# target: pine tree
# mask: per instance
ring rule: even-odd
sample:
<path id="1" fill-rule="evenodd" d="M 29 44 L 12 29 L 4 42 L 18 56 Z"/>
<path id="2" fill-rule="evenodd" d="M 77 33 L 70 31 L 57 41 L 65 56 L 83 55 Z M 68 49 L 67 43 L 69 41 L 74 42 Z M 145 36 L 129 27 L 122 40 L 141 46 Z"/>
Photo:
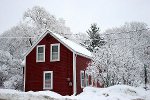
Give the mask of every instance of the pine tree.
<path id="1" fill-rule="evenodd" d="M 94 47 L 100 47 L 100 46 L 105 44 L 105 42 L 100 36 L 99 32 L 100 30 L 96 23 L 92 24 L 91 24 L 90 30 L 89 28 L 87 32 L 88 33 L 90 41 L 89 45 L 87 49 L 91 51 L 92 51 L 96 48 Z"/>

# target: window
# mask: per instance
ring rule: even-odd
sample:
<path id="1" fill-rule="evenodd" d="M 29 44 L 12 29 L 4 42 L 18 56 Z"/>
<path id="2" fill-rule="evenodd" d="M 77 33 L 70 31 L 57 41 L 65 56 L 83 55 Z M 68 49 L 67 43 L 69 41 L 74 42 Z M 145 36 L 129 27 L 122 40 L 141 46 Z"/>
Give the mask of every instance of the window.
<path id="1" fill-rule="evenodd" d="M 43 89 L 53 89 L 53 71 L 44 71 L 44 76 L 43 85 Z"/>
<path id="2" fill-rule="evenodd" d="M 97 87 L 97 79 L 95 79 L 95 87 Z"/>
<path id="3" fill-rule="evenodd" d="M 38 45 L 36 51 L 36 62 L 44 62 L 45 60 L 45 45 Z"/>
<path id="4" fill-rule="evenodd" d="M 50 58 L 52 59 L 49 61 L 59 61 L 60 59 L 60 44 L 58 43 L 56 44 L 51 44 L 51 52 L 50 50 L 51 54 L 50 56 L 52 56 Z"/>
<path id="5" fill-rule="evenodd" d="M 86 72 L 85 76 L 86 80 L 86 86 L 89 86 L 89 76 L 87 72 Z"/>
<path id="6" fill-rule="evenodd" d="M 84 71 L 80 71 L 80 75 L 81 87 L 82 89 L 84 86 L 84 77 L 85 79 L 84 75 Z"/>

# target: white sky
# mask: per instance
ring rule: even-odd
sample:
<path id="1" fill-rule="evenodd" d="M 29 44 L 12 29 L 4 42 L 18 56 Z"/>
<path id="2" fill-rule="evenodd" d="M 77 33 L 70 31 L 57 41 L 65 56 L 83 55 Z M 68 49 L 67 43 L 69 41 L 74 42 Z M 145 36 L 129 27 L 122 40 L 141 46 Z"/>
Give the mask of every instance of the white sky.
<path id="1" fill-rule="evenodd" d="M 6 30 L 7 30 L 18 23 L 22 20 L 23 13 L 29 8 L 31 8 L 34 6 L 38 5 L 43 7 L 52 14 L 56 16 L 58 18 L 62 18 L 66 20 L 66 25 L 70 27 L 72 32 L 76 33 L 80 32 L 84 32 L 89 28 L 91 23 L 96 22 L 99 26 L 102 31 L 109 28 L 119 26 L 124 24 L 124 22 L 139 21 L 147 23 L 150 27 L 150 0 L 0 0 L 0 33 L 1 33 Z"/>

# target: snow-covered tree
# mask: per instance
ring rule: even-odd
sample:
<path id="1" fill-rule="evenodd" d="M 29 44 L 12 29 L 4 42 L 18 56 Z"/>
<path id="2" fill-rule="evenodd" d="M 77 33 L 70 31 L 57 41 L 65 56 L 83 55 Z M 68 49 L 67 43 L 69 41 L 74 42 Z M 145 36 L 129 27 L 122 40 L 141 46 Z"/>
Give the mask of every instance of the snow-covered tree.
<path id="1" fill-rule="evenodd" d="M 21 76 L 17 74 L 18 75 L 15 75 L 9 78 L 8 80 L 4 81 L 4 83 L 3 84 L 6 89 L 12 89 L 19 90 L 23 90 L 23 80 L 22 76 Z"/>
<path id="2" fill-rule="evenodd" d="M 25 22 L 26 22 L 31 26 L 37 27 L 35 28 L 40 31 L 37 32 L 37 34 L 39 34 L 43 33 L 46 29 L 48 29 L 54 32 L 61 34 L 71 34 L 70 28 L 65 26 L 65 20 L 61 18 L 59 19 L 55 19 L 57 18 L 53 15 L 52 15 L 42 7 L 36 6 L 31 9 L 28 9 L 24 14 L 23 18 Z"/>
<path id="3" fill-rule="evenodd" d="M 22 80 L 23 82 L 22 72 L 22 68 L 20 64 L 21 64 L 21 59 L 14 59 L 14 58 L 8 51 L 4 51 L 0 50 L 0 76 L 1 74 L 0 79 L 0 87 L 6 87 L 4 88 L 9 87 L 16 88 L 21 90 L 23 87 L 21 84 Z M 11 82 L 10 82 L 11 84 L 7 84 L 7 86 L 5 82 L 9 82 L 7 81 L 11 80 Z M 13 80 L 15 82 L 17 83 L 12 83 Z M 16 78 L 19 77 L 19 79 Z M 17 80 L 17 81 L 14 80 L 18 79 Z"/>
<path id="4" fill-rule="evenodd" d="M 54 16 L 49 14 L 44 8 L 37 6 L 36 6 L 31 9 L 28 9 L 24 14 L 24 21 L 19 23 L 19 24 L 13 27 L 7 31 L 6 31 L 2 33 L 0 43 L 1 47 L 0 49 L 3 50 L 9 51 L 11 55 L 12 55 L 18 58 L 22 58 L 23 55 L 33 43 L 37 40 L 41 33 L 42 34 L 47 30 L 45 29 L 49 29 L 59 34 L 63 34 L 62 35 L 66 34 L 71 34 L 69 27 L 67 27 L 65 26 L 65 22 L 62 18 L 57 20 Z M 68 35 L 69 38 L 70 35 Z M 2 38 L 3 37 L 5 38 Z M 33 37 L 35 38 L 32 38 Z"/>
<path id="5" fill-rule="evenodd" d="M 90 49 L 88 50 L 93 51 L 94 48 L 95 50 L 95 47 L 99 47 L 103 45 L 104 45 L 105 42 L 104 41 L 100 36 L 99 30 L 100 32 L 100 30 L 96 23 L 92 24 L 91 24 L 90 30 L 89 28 L 87 31 L 90 41 L 89 45 L 87 49 Z"/>
<path id="6" fill-rule="evenodd" d="M 0 43 L 1 47 L 0 49 L 3 50 L 7 51 L 13 56 L 18 58 L 22 58 L 23 56 L 23 55 L 31 45 L 32 43 L 29 42 L 31 42 L 29 37 L 32 37 L 36 34 L 34 34 L 35 30 L 33 28 L 25 24 L 19 23 L 21 24 L 17 24 L 19 25 L 13 27 L 9 30 L 5 32 L 0 36 L 1 38 Z M 34 39 L 33 37 L 32 42 L 33 42 L 33 38 Z"/>
<path id="7" fill-rule="evenodd" d="M 116 67 L 114 63 L 113 62 L 113 55 L 111 53 L 110 49 L 106 46 L 101 46 L 101 47 L 94 50 L 93 55 L 93 62 L 89 64 L 89 67 L 87 68 L 90 75 L 92 75 L 92 78 L 97 79 L 106 87 L 114 84 L 115 82 L 112 81 L 118 81 L 113 79 L 115 78 L 114 75 L 117 75 L 114 69 Z"/>
<path id="8" fill-rule="evenodd" d="M 118 28 L 110 29 L 112 30 L 107 30 L 105 34 L 106 44 L 102 49 L 102 47 L 95 51 L 93 55 L 93 62 L 90 64 L 89 69 L 96 70 L 93 72 L 98 72 L 95 74 L 104 84 L 104 85 L 108 86 L 119 83 L 124 84 L 137 86 L 145 83 L 144 80 L 144 65 L 149 63 L 149 55 L 146 55 L 148 51 L 148 49 L 145 53 L 145 48 L 150 45 L 149 40 L 150 42 L 149 34 L 150 34 L 145 23 L 133 22 L 129 23 L 127 23 L 124 25 Z M 150 74 L 149 71 L 150 67 L 148 65 L 147 70 L 147 75 L 150 79 L 149 74 Z M 106 83 L 105 81 L 106 79 Z"/>
<path id="9" fill-rule="evenodd" d="M 23 84 L 23 77 L 22 72 L 21 63 L 24 58 L 23 57 L 24 53 L 31 47 L 34 42 L 38 39 L 42 32 L 43 34 L 47 29 L 52 30 L 52 31 L 62 35 L 69 34 L 71 34 L 70 28 L 65 25 L 65 20 L 61 19 L 63 18 L 57 19 L 43 8 L 38 6 L 36 6 L 31 9 L 29 9 L 24 13 L 23 18 L 23 19 L 25 19 L 15 26 L 4 32 L 0 35 L 1 39 L 0 40 L 1 49 L 0 47 L 0 87 L 10 88 L 17 89 L 21 89 Z"/>
<path id="10" fill-rule="evenodd" d="M 87 48 L 89 44 L 89 38 L 87 34 L 86 33 L 82 33 L 80 32 L 76 34 L 66 34 L 66 37 L 69 37 L 69 39 L 77 43 L 78 44 L 79 44 Z"/>

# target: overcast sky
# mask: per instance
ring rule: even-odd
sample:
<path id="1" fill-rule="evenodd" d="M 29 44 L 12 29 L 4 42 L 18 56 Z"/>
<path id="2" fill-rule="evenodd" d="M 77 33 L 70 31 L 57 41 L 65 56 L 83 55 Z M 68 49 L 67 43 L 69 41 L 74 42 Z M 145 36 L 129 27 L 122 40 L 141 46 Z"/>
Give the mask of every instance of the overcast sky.
<path id="1" fill-rule="evenodd" d="M 70 27 L 72 32 L 76 33 L 80 32 L 84 32 L 89 28 L 91 23 L 95 22 L 98 24 L 102 31 L 106 30 L 106 29 L 119 26 L 124 24 L 125 22 L 138 21 L 147 23 L 150 27 L 150 0 L 0 0 L 0 33 L 1 33 L 6 30 L 7 30 L 18 23 L 22 20 L 23 13 L 29 8 L 31 8 L 34 6 L 38 5 L 43 7 L 52 14 L 56 16 L 58 18 L 62 18 L 66 20 L 66 25 Z"/>

